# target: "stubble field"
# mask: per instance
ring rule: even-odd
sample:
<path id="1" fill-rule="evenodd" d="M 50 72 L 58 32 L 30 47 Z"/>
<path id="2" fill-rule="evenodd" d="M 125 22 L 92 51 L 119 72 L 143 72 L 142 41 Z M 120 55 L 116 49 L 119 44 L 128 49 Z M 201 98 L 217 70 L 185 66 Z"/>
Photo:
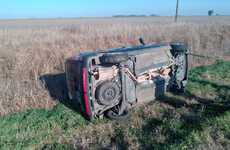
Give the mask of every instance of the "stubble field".
<path id="1" fill-rule="evenodd" d="M 65 91 L 54 86 L 54 93 L 58 93 L 58 96 L 51 93 L 44 86 L 41 81 L 42 78 L 56 75 L 64 73 L 64 62 L 66 58 L 83 51 L 88 50 L 104 49 L 124 46 L 137 45 L 139 37 L 143 37 L 146 43 L 153 43 L 177 41 L 186 42 L 189 46 L 191 52 L 206 55 L 221 57 L 226 60 L 230 60 L 230 16 L 220 17 L 184 17 L 180 18 L 178 23 L 174 23 L 172 17 L 154 17 L 132 18 L 93 18 L 38 20 L 0 20 L 0 116 L 8 115 L 19 112 L 24 112 L 25 110 L 36 109 L 63 109 L 62 106 L 56 105 L 65 98 Z M 215 62 L 211 59 L 197 58 L 191 57 L 190 67 L 205 65 Z M 151 113 L 150 108 L 146 108 L 147 114 L 156 116 L 155 111 Z M 105 125 L 95 127 L 104 130 L 106 126 L 111 124 L 105 123 Z M 229 74 L 227 74 L 225 83 L 229 83 Z M 120 129 L 118 128 L 116 133 L 120 135 Z M 209 75 L 201 78 L 209 79 Z M 159 120 L 148 120 L 151 121 L 156 121 L 156 125 Z M 54 81 L 58 84 L 63 81 Z M 229 63 L 223 65 L 227 68 Z M 138 124 L 134 118 L 134 123 Z M 140 139 L 145 142 L 145 139 Z"/>
<path id="2" fill-rule="evenodd" d="M 188 43 L 192 52 L 200 54 L 207 54 L 213 56 L 223 56 L 229 59 L 230 39 L 230 17 L 185 17 L 180 19 L 179 23 L 173 23 L 173 18 L 167 17 L 148 17 L 144 18 L 127 18 L 77 19 L 31 20 L 0 20 L 0 66 L 1 70 L 0 75 L 0 115 L 4 115 L 10 113 L 24 110 L 30 108 L 49 108 L 56 104 L 50 97 L 46 90 L 42 87 L 39 81 L 39 77 L 43 75 L 59 73 L 64 71 L 64 62 L 66 58 L 85 50 L 90 50 L 103 49 L 138 44 L 138 38 L 143 37 L 147 43 L 152 43 L 176 41 L 182 41 Z M 211 60 L 193 59 L 192 65 L 201 65 L 206 64 Z"/>

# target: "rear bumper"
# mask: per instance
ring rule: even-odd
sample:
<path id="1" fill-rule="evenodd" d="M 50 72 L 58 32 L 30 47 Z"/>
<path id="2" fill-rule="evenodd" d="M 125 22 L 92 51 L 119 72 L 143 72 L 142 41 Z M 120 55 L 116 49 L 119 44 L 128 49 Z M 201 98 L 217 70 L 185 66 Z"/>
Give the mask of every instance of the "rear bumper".
<path id="1" fill-rule="evenodd" d="M 67 60 L 65 64 L 66 79 L 68 90 L 69 98 L 73 100 L 73 105 L 80 105 L 80 110 L 83 116 L 89 120 L 91 120 L 93 117 L 92 108 L 92 104 L 90 95 L 89 82 L 90 84 L 89 78 L 90 76 L 88 72 L 89 64 L 87 60 L 88 60 L 86 57 L 85 61 L 82 57 L 81 59 L 83 60 L 78 60 L 74 58 L 71 58 Z"/>

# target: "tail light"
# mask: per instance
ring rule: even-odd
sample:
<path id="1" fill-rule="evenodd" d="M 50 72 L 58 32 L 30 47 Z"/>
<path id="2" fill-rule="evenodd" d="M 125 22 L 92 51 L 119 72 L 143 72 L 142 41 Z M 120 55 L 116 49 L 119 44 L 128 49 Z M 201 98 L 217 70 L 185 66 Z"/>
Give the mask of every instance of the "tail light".
<path id="1" fill-rule="evenodd" d="M 83 86 L 83 97 L 84 101 L 83 99 L 85 106 L 85 111 L 88 117 L 91 117 L 91 112 L 90 107 L 88 94 L 87 81 L 88 80 L 87 69 L 85 68 L 83 68 L 82 72 Z"/>

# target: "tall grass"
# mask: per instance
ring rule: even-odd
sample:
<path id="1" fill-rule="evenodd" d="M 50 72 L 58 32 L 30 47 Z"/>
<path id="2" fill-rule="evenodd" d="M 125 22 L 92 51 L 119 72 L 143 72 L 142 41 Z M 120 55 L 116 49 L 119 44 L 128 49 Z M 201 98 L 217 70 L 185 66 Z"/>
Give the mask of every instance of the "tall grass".
<path id="1" fill-rule="evenodd" d="M 52 108 L 56 103 L 41 84 L 39 80 L 40 76 L 46 74 L 52 74 L 64 72 L 64 62 L 66 58 L 85 50 L 91 50 L 112 48 L 138 44 L 138 39 L 141 35 L 147 43 L 154 43 L 163 42 L 180 41 L 188 43 L 192 52 L 203 54 L 208 54 L 214 56 L 222 56 L 226 59 L 229 59 L 230 44 L 230 21 L 229 17 L 215 17 L 211 19 L 203 18 L 185 18 L 180 22 L 176 24 L 171 22 L 171 18 L 158 17 L 154 18 L 136 18 L 108 19 L 110 18 L 100 19 L 58 20 L 28 20 L 22 21 L 18 20 L 8 21 L 0 21 L 0 111 L 0 115 L 21 111 L 30 108 Z M 210 60 L 192 58 L 192 66 L 207 64 Z"/>

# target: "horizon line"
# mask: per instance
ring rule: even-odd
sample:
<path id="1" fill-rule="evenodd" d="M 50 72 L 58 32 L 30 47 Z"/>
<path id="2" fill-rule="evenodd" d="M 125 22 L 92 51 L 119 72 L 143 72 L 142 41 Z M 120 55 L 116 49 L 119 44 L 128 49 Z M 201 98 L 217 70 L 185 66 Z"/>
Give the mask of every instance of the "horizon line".
<path id="1" fill-rule="evenodd" d="M 173 15 L 157 15 L 151 14 L 153 15 L 120 15 L 104 16 L 89 16 L 73 17 L 24 17 L 8 18 L 0 18 L 0 20 L 46 20 L 63 19 L 85 19 L 102 18 L 133 18 L 138 17 L 136 18 L 147 17 L 176 17 Z M 205 15 L 179 15 L 179 17 L 219 17 L 224 16 L 226 17 L 230 16 L 230 15 L 215 15 L 211 16 Z"/>

